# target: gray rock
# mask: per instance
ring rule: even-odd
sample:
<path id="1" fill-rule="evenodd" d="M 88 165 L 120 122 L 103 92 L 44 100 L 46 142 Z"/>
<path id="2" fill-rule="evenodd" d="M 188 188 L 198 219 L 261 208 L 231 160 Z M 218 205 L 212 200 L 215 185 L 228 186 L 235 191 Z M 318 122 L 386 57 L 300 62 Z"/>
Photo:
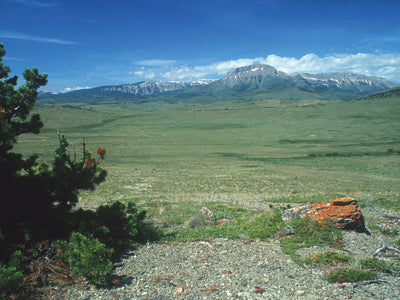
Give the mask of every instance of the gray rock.
<path id="1" fill-rule="evenodd" d="M 293 235 L 295 232 L 294 228 L 289 225 L 288 225 L 284 227 L 278 232 L 281 235 Z"/>
<path id="2" fill-rule="evenodd" d="M 203 207 L 200 211 L 200 213 L 201 215 L 206 217 L 209 221 L 211 223 L 215 223 L 216 219 L 216 217 L 214 213 L 206 207 Z"/>

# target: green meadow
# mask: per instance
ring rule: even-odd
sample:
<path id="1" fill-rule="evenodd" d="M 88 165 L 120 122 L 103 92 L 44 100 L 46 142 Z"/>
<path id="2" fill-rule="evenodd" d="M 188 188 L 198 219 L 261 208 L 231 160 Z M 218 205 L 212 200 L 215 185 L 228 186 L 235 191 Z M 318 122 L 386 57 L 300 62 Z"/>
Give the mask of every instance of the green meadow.
<path id="1" fill-rule="evenodd" d="M 34 111 L 40 114 L 45 125 L 39 135 L 23 135 L 19 139 L 15 150 L 24 154 L 38 153 L 41 160 L 51 161 L 58 143 L 57 128 L 66 136 L 71 145 L 69 149 L 71 157 L 81 157 L 83 136 L 93 154 L 99 146 L 106 147 L 107 155 L 101 166 L 108 171 L 107 179 L 95 191 L 80 193 L 81 205 L 91 207 L 114 200 L 137 199 L 139 205 L 146 208 L 153 217 L 160 216 L 166 211 L 179 223 L 185 221 L 185 211 L 196 210 L 203 205 L 221 203 L 227 207 L 263 208 L 272 203 L 306 203 L 333 199 L 337 197 L 354 196 L 362 203 L 381 203 L 397 207 L 400 191 L 400 97 L 346 101 L 306 101 L 282 102 L 273 100 L 249 102 L 219 102 L 211 104 L 155 103 L 84 106 L 37 106 Z"/>

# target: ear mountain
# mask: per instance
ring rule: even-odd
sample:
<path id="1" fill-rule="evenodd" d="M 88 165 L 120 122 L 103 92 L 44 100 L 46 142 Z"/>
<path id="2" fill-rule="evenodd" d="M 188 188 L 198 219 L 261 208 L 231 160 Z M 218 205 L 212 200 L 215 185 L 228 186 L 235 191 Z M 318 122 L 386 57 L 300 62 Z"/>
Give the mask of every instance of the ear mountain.
<path id="1" fill-rule="evenodd" d="M 206 103 L 227 100 L 235 100 L 248 101 L 272 99 L 285 100 L 327 100 L 340 99 L 344 100 L 353 99 L 399 87 L 399 85 L 382 78 L 346 72 L 342 73 L 324 73 L 315 75 L 306 73 L 300 73 L 288 74 L 277 70 L 272 66 L 260 64 L 236 68 L 230 71 L 222 78 L 218 80 L 210 80 L 204 79 L 191 82 L 178 82 L 146 81 L 130 84 L 112 85 L 80 90 L 59 94 L 44 92 L 40 94 L 40 103 L 69 102 L 80 102 L 94 104 L 104 102 L 146 102 L 155 101 L 178 102 L 195 102 Z"/>

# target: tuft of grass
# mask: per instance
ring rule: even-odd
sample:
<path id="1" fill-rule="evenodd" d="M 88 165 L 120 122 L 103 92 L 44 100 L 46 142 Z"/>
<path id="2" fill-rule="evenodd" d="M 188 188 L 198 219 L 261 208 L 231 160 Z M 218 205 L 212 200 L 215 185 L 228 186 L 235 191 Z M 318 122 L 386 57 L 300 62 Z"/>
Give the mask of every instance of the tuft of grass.
<path id="1" fill-rule="evenodd" d="M 224 225 L 207 225 L 201 222 L 194 228 L 182 228 L 173 230 L 165 231 L 165 236 L 162 240 L 185 241 L 192 241 L 205 240 L 211 238 L 217 238 L 244 239 L 249 238 L 253 239 L 266 240 L 286 225 L 281 219 L 279 210 L 275 210 L 268 213 L 264 216 L 260 217 L 258 211 L 253 210 L 235 209 L 228 207 L 217 205 L 213 211 L 217 217 L 217 219 L 223 218 L 234 219 L 235 222 L 223 224 Z M 192 220 L 193 217 L 188 220 Z"/>
<path id="2" fill-rule="evenodd" d="M 390 263 L 379 259 L 375 257 L 370 257 L 372 258 L 366 258 L 361 260 L 360 264 L 362 269 L 367 269 L 373 271 L 382 271 L 385 269 L 386 269 L 390 268 L 391 264 Z"/>
<path id="3" fill-rule="evenodd" d="M 295 229 L 295 233 L 293 237 L 290 236 L 282 240 L 280 244 L 283 252 L 289 255 L 294 261 L 300 265 L 304 265 L 305 261 L 299 257 L 296 251 L 301 248 L 305 248 L 313 246 L 318 246 L 322 247 L 327 246 L 338 249 L 343 249 L 342 236 L 341 231 L 337 229 L 332 221 L 319 221 L 308 219 L 294 219 L 289 224 Z"/>
<path id="4" fill-rule="evenodd" d="M 396 229 L 388 228 L 381 228 L 380 230 L 382 234 L 390 236 L 397 236 L 399 233 L 400 232 Z"/>
<path id="5" fill-rule="evenodd" d="M 238 225 L 236 224 L 226 224 L 222 226 L 211 225 L 197 228 L 186 228 L 180 229 L 171 234 L 165 236 L 163 240 L 174 241 L 181 241 L 185 242 L 188 241 L 192 241 L 211 240 L 215 238 L 225 238 L 236 239 L 245 238 Z"/>
<path id="6" fill-rule="evenodd" d="M 353 259 L 350 256 L 335 252 L 329 251 L 327 252 L 326 252 L 307 257 L 304 261 L 305 264 L 313 264 L 315 263 L 320 264 L 324 264 L 335 265 L 339 263 L 348 263 Z"/>
<path id="7" fill-rule="evenodd" d="M 376 278 L 376 273 L 366 270 L 362 270 L 355 268 L 342 268 L 334 270 L 327 276 L 327 281 L 333 283 L 355 282 L 369 280 Z"/>
<path id="8" fill-rule="evenodd" d="M 248 223 L 243 225 L 242 228 L 243 232 L 250 238 L 255 239 L 266 240 L 269 238 L 274 237 L 272 236 L 287 224 L 283 221 L 281 217 L 281 213 L 279 210 L 275 210 L 266 216 L 257 218 L 252 221 Z"/>
<path id="9" fill-rule="evenodd" d="M 382 193 L 378 193 L 374 202 L 374 205 L 379 205 L 387 209 L 396 211 L 400 211 L 400 195 L 398 194 L 392 194 Z"/>
<path id="10" fill-rule="evenodd" d="M 385 235 L 390 236 L 397 236 L 399 233 L 400 232 L 396 229 L 391 228 L 387 227 L 383 227 L 383 225 L 380 226 L 380 225 L 376 223 L 371 222 L 369 223 L 368 224 L 368 228 L 374 230 L 378 231 Z"/>

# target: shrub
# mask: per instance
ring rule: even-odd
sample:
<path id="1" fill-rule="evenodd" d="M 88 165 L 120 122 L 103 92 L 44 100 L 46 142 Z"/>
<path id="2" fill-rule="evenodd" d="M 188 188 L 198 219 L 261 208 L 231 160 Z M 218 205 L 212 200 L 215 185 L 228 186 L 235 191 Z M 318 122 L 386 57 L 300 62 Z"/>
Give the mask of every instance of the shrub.
<path id="1" fill-rule="evenodd" d="M 390 263 L 379 259 L 375 257 L 371 257 L 373 258 L 366 258 L 361 260 L 361 267 L 369 270 L 378 271 L 382 271 L 391 267 L 391 265 Z"/>
<path id="2" fill-rule="evenodd" d="M 327 278 L 328 282 L 334 283 L 335 282 L 341 283 L 348 282 L 355 282 L 360 281 L 371 280 L 375 278 L 376 277 L 376 273 L 366 270 L 341 268 L 333 271 L 329 274 Z"/>
<path id="3" fill-rule="evenodd" d="M 15 267 L 13 266 L 6 266 L 2 264 L 0 264 L 0 296 L 3 297 L 19 288 L 22 284 L 23 273 Z"/>
<path id="4" fill-rule="evenodd" d="M 351 258 L 350 256 L 343 254 L 342 254 L 335 252 L 329 251 L 323 253 L 317 254 L 306 258 L 304 261 L 307 264 L 311 264 L 315 263 L 324 264 L 334 265 L 341 262 L 346 263 L 350 262 Z"/>
<path id="5" fill-rule="evenodd" d="M 24 265 L 23 266 L 24 261 L 24 257 L 21 251 L 15 251 L 10 257 L 9 261 L 8 266 L 3 265 L 5 264 L 0 264 L 0 296 L 3 297 L 20 287 L 22 284 L 22 278 L 24 277 L 23 273 Z"/>
<path id="6" fill-rule="evenodd" d="M 115 202 L 109 205 L 103 205 L 97 208 L 95 212 L 80 209 L 73 214 L 71 222 L 74 231 L 96 238 L 108 247 L 118 251 L 120 251 L 126 248 L 136 246 L 141 237 L 141 232 L 144 228 L 143 221 L 147 211 L 139 211 L 136 206 L 135 202 L 131 200 L 124 204 L 118 201 Z"/>
<path id="7" fill-rule="evenodd" d="M 62 256 L 69 262 L 71 269 L 74 273 L 86 277 L 91 282 L 98 284 L 102 284 L 106 283 L 108 277 L 112 271 L 112 263 L 110 259 L 114 250 L 107 247 L 97 239 L 91 239 L 77 232 L 72 232 L 69 242 L 63 244 L 65 251 Z"/>
<path id="8" fill-rule="evenodd" d="M 322 247 L 327 246 L 340 249 L 343 248 L 341 231 L 336 228 L 333 222 L 329 221 L 322 221 L 307 219 L 295 219 L 290 222 L 290 224 L 295 230 L 295 236 L 283 239 L 280 244 L 283 252 L 290 255 L 293 260 L 299 264 L 303 264 L 305 262 L 296 254 L 296 250 L 313 246 L 318 246 Z"/>
<path id="9" fill-rule="evenodd" d="M 273 234 L 279 231 L 285 224 L 281 218 L 281 212 L 278 210 L 274 210 L 274 212 L 264 217 L 257 218 L 249 223 L 243 225 L 243 230 L 250 238 L 264 240 L 273 237 Z"/>
<path id="10" fill-rule="evenodd" d="M 79 190 L 93 190 L 95 186 L 105 179 L 106 171 L 97 166 L 105 154 L 105 148 L 99 148 L 98 153 L 99 157 L 96 161 L 87 150 L 85 140 L 83 144 L 83 154 L 81 160 L 72 159 L 67 151 L 68 143 L 65 137 L 59 134 L 59 146 L 56 150 L 54 162 L 51 167 L 46 163 L 37 163 L 38 155 L 33 154 L 25 158 L 19 153 L 11 152 L 20 135 L 28 133 L 38 134 L 43 126 L 39 114 L 31 113 L 35 105 L 38 94 L 37 89 L 47 84 L 47 73 L 40 74 L 37 68 L 26 69 L 23 75 L 26 82 L 17 88 L 17 76 L 9 77 L 10 67 L 3 65 L 2 58 L 6 52 L 2 43 L 0 43 L 0 187 L 2 191 L 0 217 L 1 236 L 0 241 L 0 259 L 4 262 L 7 258 L 8 249 L 12 249 L 17 244 L 23 243 L 28 240 L 37 241 L 69 237 L 68 218 L 71 209 L 77 204 Z"/>
<path id="11" fill-rule="evenodd" d="M 18 270 L 22 271 L 24 268 L 24 264 L 25 258 L 21 251 L 17 250 L 11 255 L 9 261 L 9 265 L 16 268 Z"/>

